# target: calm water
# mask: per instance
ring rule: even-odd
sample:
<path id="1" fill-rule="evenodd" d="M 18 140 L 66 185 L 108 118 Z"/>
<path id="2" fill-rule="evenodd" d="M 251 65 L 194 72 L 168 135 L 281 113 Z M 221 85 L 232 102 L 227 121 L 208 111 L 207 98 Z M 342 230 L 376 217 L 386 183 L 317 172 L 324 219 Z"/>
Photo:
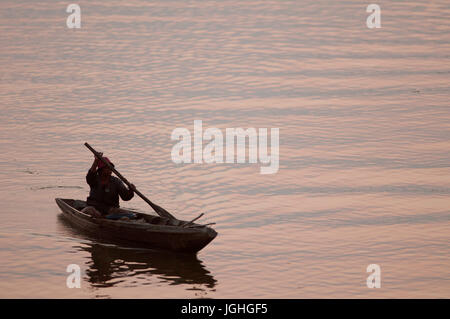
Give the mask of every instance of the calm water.
<path id="1" fill-rule="evenodd" d="M 367 29 L 366 1 L 80 1 L 82 29 L 67 29 L 66 2 L 25 0 L 0 2 L 0 214 L 0 297 L 20 298 L 316 298 L 450 297 L 450 153 L 450 30 L 448 1 L 380 1 L 382 29 Z M 96 240 L 65 224 L 53 199 L 57 197 L 85 199 L 88 189 L 84 178 L 93 156 L 82 144 L 87 141 L 114 161 L 118 170 L 151 199 L 181 219 L 190 219 L 205 211 L 202 223 L 215 222 L 219 236 L 195 257 L 188 258 L 168 253 L 137 249 Z M 260 164 L 173 164 L 171 132 L 179 126 L 193 131 L 193 120 L 202 120 L 204 128 L 280 128 L 280 169 L 275 175 L 260 175 Z M 82 269 L 81 289 L 66 288 L 66 266 L 77 263 Z M 367 289 L 367 265 L 378 264 L 381 268 L 381 289 Z M 149 206 L 138 197 L 121 205 L 149 213 Z"/>

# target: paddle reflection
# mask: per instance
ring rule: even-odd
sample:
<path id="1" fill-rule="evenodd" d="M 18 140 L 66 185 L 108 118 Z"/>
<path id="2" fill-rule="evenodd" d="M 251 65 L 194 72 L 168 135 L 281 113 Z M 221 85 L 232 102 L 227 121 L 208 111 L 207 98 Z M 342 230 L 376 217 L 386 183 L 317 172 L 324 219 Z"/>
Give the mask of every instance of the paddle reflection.
<path id="1" fill-rule="evenodd" d="M 160 251 L 138 248 L 133 248 L 126 246 L 122 243 L 108 241 L 107 243 L 97 238 L 90 234 L 76 230 L 68 223 L 64 217 L 59 216 L 58 221 L 63 226 L 64 231 L 77 238 L 89 239 L 91 242 L 85 242 L 82 246 L 78 245 L 75 248 L 82 251 L 88 251 L 91 255 L 91 259 L 87 263 L 88 269 L 85 271 L 89 281 L 93 287 L 111 287 L 124 282 L 133 286 L 154 284 L 164 282 L 174 285 L 192 285 L 188 288 L 204 290 L 213 290 L 217 282 L 207 269 L 203 265 L 196 255 L 189 255 L 181 254 L 165 251 Z"/>

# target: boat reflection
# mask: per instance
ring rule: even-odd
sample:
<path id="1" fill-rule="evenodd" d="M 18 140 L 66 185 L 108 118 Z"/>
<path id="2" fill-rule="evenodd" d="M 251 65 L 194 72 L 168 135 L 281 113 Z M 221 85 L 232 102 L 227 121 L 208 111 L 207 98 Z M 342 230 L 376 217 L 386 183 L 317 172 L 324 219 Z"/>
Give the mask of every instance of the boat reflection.
<path id="1" fill-rule="evenodd" d="M 133 277 L 134 284 L 143 283 L 149 283 L 162 280 L 175 285 L 185 284 L 194 285 L 203 285 L 209 289 L 214 288 L 216 281 L 204 267 L 199 259 L 194 255 L 178 255 L 173 253 L 148 250 L 108 246 L 101 244 L 93 244 L 80 248 L 91 253 L 92 261 L 88 264 L 89 268 L 86 272 L 89 278 L 89 282 L 98 287 L 110 287 L 122 281 L 118 279 L 127 279 Z"/>
<path id="2" fill-rule="evenodd" d="M 126 246 L 119 242 L 105 242 L 89 233 L 81 232 L 73 228 L 71 224 L 60 214 L 58 220 L 64 231 L 74 237 L 86 240 L 83 244 L 74 246 L 77 250 L 89 252 L 92 258 L 87 262 L 88 269 L 85 271 L 89 281 L 93 287 L 112 287 L 124 282 L 129 286 L 148 285 L 165 282 L 171 285 L 188 285 L 190 289 L 203 290 L 213 290 L 217 282 L 196 255 L 190 254 L 179 254 L 167 251 L 160 251 Z"/>

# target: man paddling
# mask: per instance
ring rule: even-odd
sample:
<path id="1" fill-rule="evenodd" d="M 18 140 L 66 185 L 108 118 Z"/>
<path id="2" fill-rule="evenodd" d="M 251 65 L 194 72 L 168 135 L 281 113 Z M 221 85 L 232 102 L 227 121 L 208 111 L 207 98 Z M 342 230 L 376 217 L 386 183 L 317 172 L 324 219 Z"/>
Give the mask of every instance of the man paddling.
<path id="1" fill-rule="evenodd" d="M 128 189 L 121 180 L 114 176 L 111 176 L 111 171 L 105 163 L 95 156 L 94 161 L 86 176 L 86 180 L 90 187 L 90 193 L 87 199 L 87 207 L 82 211 L 96 218 L 127 219 L 134 217 L 130 213 L 120 209 L 119 202 L 119 195 L 122 200 L 127 201 L 131 200 L 134 196 L 135 187 L 132 183 Z M 114 164 L 106 157 L 102 158 L 114 167 Z M 101 152 L 99 156 L 104 156 Z"/>

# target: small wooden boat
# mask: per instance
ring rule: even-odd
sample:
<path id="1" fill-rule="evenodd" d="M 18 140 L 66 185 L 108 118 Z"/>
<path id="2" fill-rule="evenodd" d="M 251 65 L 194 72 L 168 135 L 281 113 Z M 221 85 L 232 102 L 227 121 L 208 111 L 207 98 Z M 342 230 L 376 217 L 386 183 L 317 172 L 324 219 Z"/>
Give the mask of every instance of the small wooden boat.
<path id="1" fill-rule="evenodd" d="M 136 215 L 136 219 L 128 220 L 113 220 L 102 218 L 94 218 L 89 215 L 82 212 L 81 210 L 86 207 L 86 202 L 79 200 L 55 198 L 56 202 L 62 211 L 64 216 L 69 222 L 85 231 L 89 232 L 101 237 L 124 240 L 142 247 L 167 250 L 188 253 L 195 253 L 199 251 L 207 245 L 217 236 L 217 232 L 206 225 L 201 225 L 191 222 L 134 212 L 130 211 Z"/>

